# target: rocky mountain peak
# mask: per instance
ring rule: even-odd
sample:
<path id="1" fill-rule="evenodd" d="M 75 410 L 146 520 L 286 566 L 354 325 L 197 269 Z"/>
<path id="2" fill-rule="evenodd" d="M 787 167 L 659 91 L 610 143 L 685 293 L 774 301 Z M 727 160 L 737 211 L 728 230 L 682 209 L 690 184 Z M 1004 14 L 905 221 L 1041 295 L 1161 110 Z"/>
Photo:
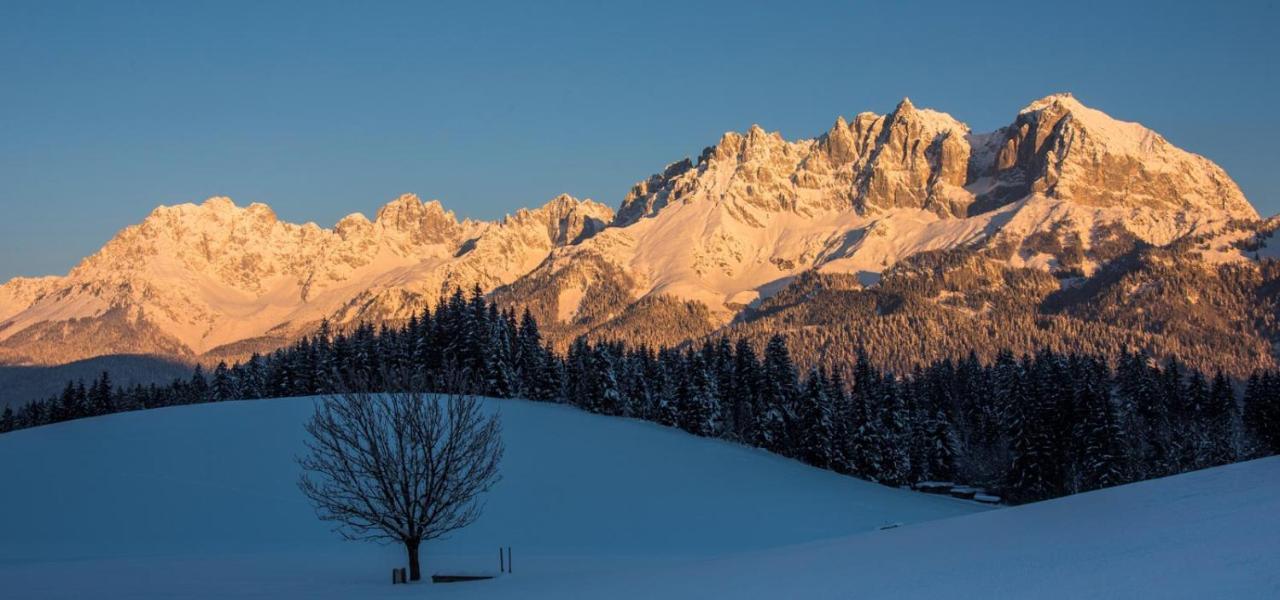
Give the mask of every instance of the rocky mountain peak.
<path id="1" fill-rule="evenodd" d="M 438 200 L 431 200 L 423 203 L 416 194 L 403 194 L 378 210 L 374 223 L 387 231 L 398 232 L 407 236 L 410 242 L 417 245 L 442 243 L 454 239 L 460 234 L 461 225 L 452 211 L 447 211 Z"/>
<path id="2" fill-rule="evenodd" d="M 339 220 L 335 226 L 335 232 L 344 239 L 349 239 L 356 235 L 367 234 L 373 229 L 373 223 L 364 214 L 357 212 L 348 215 Z"/>
<path id="3" fill-rule="evenodd" d="M 1032 102 L 1020 111 L 1012 124 L 992 134 L 997 149 L 985 164 L 973 165 L 969 172 L 976 179 L 984 179 L 978 205 L 988 209 L 1035 193 L 1094 207 L 1135 207 L 1165 210 L 1195 210 L 1235 218 L 1257 218 L 1257 214 L 1234 183 L 1221 168 L 1201 156 L 1177 148 L 1155 132 L 1139 124 L 1117 120 L 1080 102 L 1072 94 L 1054 94 Z"/>
<path id="4" fill-rule="evenodd" d="M 560 194 L 539 208 L 533 209 L 522 209 L 503 220 L 502 225 L 508 227 L 532 226 L 545 228 L 551 243 L 556 246 L 566 245 L 599 232 L 614 220 L 614 212 L 608 207 L 589 199 L 579 200 L 567 194 Z"/>

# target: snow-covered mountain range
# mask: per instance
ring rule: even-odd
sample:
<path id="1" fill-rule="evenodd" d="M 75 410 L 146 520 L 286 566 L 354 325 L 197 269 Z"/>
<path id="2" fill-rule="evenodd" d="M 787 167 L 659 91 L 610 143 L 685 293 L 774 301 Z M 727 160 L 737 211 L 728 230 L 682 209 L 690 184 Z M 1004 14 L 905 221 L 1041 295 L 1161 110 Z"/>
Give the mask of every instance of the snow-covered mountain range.
<path id="1" fill-rule="evenodd" d="M 138 224 L 127 228 L 64 277 L 18 278 L 0 286 L 0 363 L 56 364 L 103 354 L 148 353 L 187 359 L 233 357 L 278 346 L 328 320 L 338 324 L 406 318 L 454 287 L 479 288 L 532 310 L 566 337 L 607 327 L 646 303 L 681 302 L 710 328 L 721 327 L 772 297 L 803 273 L 848 275 L 858 287 L 874 286 L 885 270 L 925 252 L 965 248 L 982 248 L 1006 266 L 1047 272 L 1065 283 L 1088 278 L 1135 243 L 1159 246 L 1224 230 L 1224 225 L 1258 221 L 1258 214 L 1228 175 L 1209 160 L 1175 147 L 1155 132 L 1087 107 L 1066 93 L 1027 104 L 1006 128 L 979 134 L 945 113 L 915 107 L 905 99 L 888 115 L 861 113 L 813 139 L 790 141 L 753 125 L 745 134 L 728 133 L 694 160 L 680 160 L 632 188 L 615 214 L 608 206 L 564 195 L 496 222 L 461 221 L 439 203 L 407 194 L 381 208 L 373 221 L 354 213 L 330 228 L 281 222 L 265 204 L 238 207 L 228 198 L 158 208 Z M 1231 244 L 1213 250 L 1216 263 L 1251 260 L 1249 252 Z"/>

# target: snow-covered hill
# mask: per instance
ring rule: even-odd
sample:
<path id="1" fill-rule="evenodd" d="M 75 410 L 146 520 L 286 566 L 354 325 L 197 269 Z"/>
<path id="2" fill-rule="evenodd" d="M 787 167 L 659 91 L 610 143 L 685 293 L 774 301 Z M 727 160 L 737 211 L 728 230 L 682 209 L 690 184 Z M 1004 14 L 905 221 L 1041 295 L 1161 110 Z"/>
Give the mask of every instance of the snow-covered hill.
<path id="1" fill-rule="evenodd" d="M 318 519 L 296 486 L 303 423 L 313 408 L 306 398 L 200 405 L 113 415 L 0 435 L 0 581 L 14 598 L 75 598 L 90 593 L 113 597 L 366 597 L 395 590 L 386 584 L 388 569 L 403 563 L 402 549 L 339 541 Z M 637 421 L 589 414 L 565 406 L 515 401 L 491 401 L 488 407 L 501 412 L 506 448 L 501 481 L 489 495 L 482 519 L 448 540 L 425 547 L 425 571 L 496 570 L 495 549 L 511 545 L 518 579 L 526 581 L 568 580 L 592 573 L 753 551 L 874 530 L 885 524 L 916 522 L 978 512 L 986 508 L 970 502 L 892 489 L 810 467 L 766 453 Z"/>
<path id="2" fill-rule="evenodd" d="M 523 587 L 514 579 L 501 581 L 494 591 L 535 599 L 573 597 L 697 599 L 707 598 L 760 599 L 788 598 L 937 599 L 1035 598 L 1040 599 L 1272 599 L 1280 597 L 1280 514 L 1280 456 L 985 513 L 929 522 L 826 541 L 622 573 L 597 574 L 566 582 L 540 582 Z"/>
<path id="3" fill-rule="evenodd" d="M 484 518 L 452 539 L 426 547 L 426 571 L 495 571 L 497 545 L 514 546 L 515 572 L 494 581 L 448 585 L 390 586 L 386 571 L 403 560 L 399 548 L 340 542 L 317 520 L 294 485 L 302 422 L 312 407 L 307 398 L 178 407 L 75 421 L 0 435 L 0 575 L 6 598 L 128 597 L 133 598 L 372 598 L 428 595 L 447 598 L 1206 598 L 1273 598 L 1280 594 L 1280 514 L 1280 458 L 1265 459 L 1014 508 L 991 510 L 969 502 L 896 490 L 825 472 L 753 450 L 630 420 L 586 414 L 565 406 L 492 400 L 488 406 L 502 412 L 507 449 L 502 482 L 490 493 Z"/>
<path id="4" fill-rule="evenodd" d="M 238 207 L 225 197 L 158 209 L 62 277 L 16 279 L 0 287 L 0 362 L 54 364 L 108 353 L 151 353 L 180 358 L 239 358 L 282 345 L 327 317 L 338 324 L 406 318 L 454 286 L 507 290 L 512 302 L 537 307 L 538 316 L 569 335 L 604 326 L 647 299 L 667 298 L 698 303 L 707 315 L 703 329 L 718 327 L 806 271 L 849 274 L 871 285 L 886 268 L 925 251 L 975 246 L 994 248 L 1013 266 L 1088 275 L 1117 250 L 1117 239 L 1164 245 L 1189 234 L 1212 231 L 1231 219 L 1256 219 L 1258 215 L 1227 174 L 1203 157 L 1181 150 L 1140 124 L 1117 121 L 1063 93 L 1031 102 L 1007 127 L 980 135 L 946 113 L 918 108 L 905 99 L 889 114 L 861 113 L 813 139 L 790 141 L 754 125 L 744 134 L 728 133 L 694 160 L 679 161 L 631 189 L 615 216 L 607 206 L 563 196 L 495 223 L 459 221 L 439 204 L 406 195 L 386 205 L 372 222 L 357 213 L 329 228 L 280 222 L 265 204 Z"/>

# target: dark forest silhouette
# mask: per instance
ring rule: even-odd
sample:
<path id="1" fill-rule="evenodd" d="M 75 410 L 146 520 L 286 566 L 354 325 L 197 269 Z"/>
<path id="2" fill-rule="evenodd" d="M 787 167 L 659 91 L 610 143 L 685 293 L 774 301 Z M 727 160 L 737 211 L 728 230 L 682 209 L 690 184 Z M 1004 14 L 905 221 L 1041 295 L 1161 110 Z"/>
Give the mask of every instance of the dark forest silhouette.
<path id="1" fill-rule="evenodd" d="M 61 395 L 2 412 L 0 432 L 115 412 L 226 400 L 321 395 L 347 390 L 382 391 L 387 385 L 380 374 L 410 372 L 427 392 L 449 392 L 455 367 L 468 375 L 468 386 L 487 396 L 572 404 L 587 411 L 653 421 L 692 433 L 755 446 L 823 468 L 895 486 L 925 481 L 955 481 L 992 490 L 1015 502 L 1033 501 L 1272 454 L 1280 449 L 1280 373 L 1254 373 L 1239 396 L 1222 372 L 1209 376 L 1173 360 L 1161 364 L 1139 353 L 1110 357 L 1043 352 L 1017 357 L 1006 350 L 986 365 L 975 358 L 943 360 L 902 373 L 885 372 L 872 365 L 863 349 L 855 349 L 856 362 L 843 371 L 797 370 L 784 339 L 776 335 L 761 349 L 744 340 L 717 339 L 695 346 L 662 349 L 577 339 L 562 355 L 544 341 L 534 317 L 500 309 L 477 291 L 467 297 L 460 289 L 400 327 L 363 325 L 334 334 L 327 324 L 288 347 L 232 366 L 222 364 L 166 386 L 114 387 L 106 373 L 91 384 L 68 383 Z"/>

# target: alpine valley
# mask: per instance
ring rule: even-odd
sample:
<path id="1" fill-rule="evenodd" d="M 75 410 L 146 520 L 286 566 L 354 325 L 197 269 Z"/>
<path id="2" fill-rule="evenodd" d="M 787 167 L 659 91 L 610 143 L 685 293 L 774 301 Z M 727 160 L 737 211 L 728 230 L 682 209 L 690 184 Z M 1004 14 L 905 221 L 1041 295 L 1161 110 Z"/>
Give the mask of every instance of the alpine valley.
<path id="1" fill-rule="evenodd" d="M 139 354 L 188 363 L 230 362 L 286 345 L 327 321 L 334 327 L 404 320 L 456 289 L 479 289 L 502 305 L 531 311 L 552 341 L 563 346 L 577 336 L 668 346 L 723 335 L 757 342 L 782 332 L 801 364 L 850 365 L 858 347 L 883 367 L 899 370 L 944 357 L 1045 348 L 1112 355 L 1126 349 L 1179 358 L 1193 366 L 1228 365 L 1237 376 L 1277 365 L 1279 268 L 1273 234 L 1280 220 L 1261 218 L 1224 170 L 1138 124 L 1118 121 L 1064 93 L 1033 101 L 996 132 L 977 133 L 946 113 L 916 107 L 905 99 L 889 113 L 840 118 L 817 138 L 788 141 L 755 125 L 743 133 L 728 133 L 694 159 L 676 161 L 633 187 L 617 209 L 564 195 L 496 222 L 461 220 L 439 203 L 404 194 L 383 207 L 372 220 L 354 213 L 330 228 L 283 222 L 262 203 L 242 207 L 225 198 L 158 208 L 61 277 L 19 278 L 0 286 L 0 364 L 49 366 L 108 355 Z"/>

